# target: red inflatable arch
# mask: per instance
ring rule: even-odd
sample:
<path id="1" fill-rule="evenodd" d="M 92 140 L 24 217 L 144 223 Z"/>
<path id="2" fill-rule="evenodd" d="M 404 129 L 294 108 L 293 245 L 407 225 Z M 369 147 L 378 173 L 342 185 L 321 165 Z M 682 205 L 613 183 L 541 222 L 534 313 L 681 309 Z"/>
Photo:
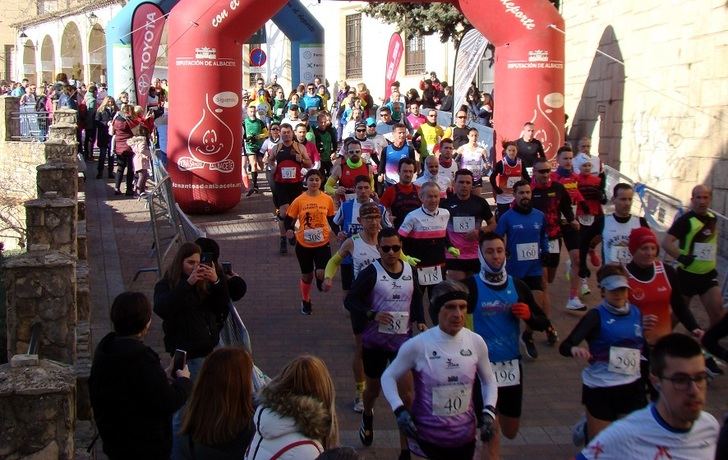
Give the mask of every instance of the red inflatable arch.
<path id="1" fill-rule="evenodd" d="M 173 89 L 169 121 L 168 168 L 174 187 L 175 198 L 186 213 L 216 213 L 230 209 L 239 202 L 241 194 L 241 122 L 242 43 L 284 6 L 286 0 L 220 0 L 204 2 L 197 0 L 181 0 L 173 9 L 169 17 L 169 82 Z M 499 140 L 518 138 L 524 121 L 533 121 L 546 150 L 552 156 L 564 138 L 564 51 L 563 20 L 551 3 L 546 0 L 452 0 L 475 27 L 496 46 L 496 95 L 498 103 L 494 121 Z"/>

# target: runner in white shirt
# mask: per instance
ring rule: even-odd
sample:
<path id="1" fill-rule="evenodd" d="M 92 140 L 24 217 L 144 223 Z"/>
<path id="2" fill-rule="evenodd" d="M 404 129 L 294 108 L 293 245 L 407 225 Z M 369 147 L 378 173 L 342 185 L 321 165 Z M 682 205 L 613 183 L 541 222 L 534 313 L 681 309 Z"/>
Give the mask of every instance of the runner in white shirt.
<path id="1" fill-rule="evenodd" d="M 657 402 L 635 412 L 611 425 L 597 435 L 575 459 L 580 460 L 640 460 L 644 459 L 665 460 L 716 460 L 715 454 L 719 425 L 713 416 L 703 410 L 706 398 L 708 378 L 701 349 L 698 343 L 690 337 L 675 332 L 659 339 L 652 350 L 650 379 L 659 393 Z"/>
<path id="2" fill-rule="evenodd" d="M 495 407 L 497 400 L 497 384 L 489 360 L 487 347 L 481 336 L 464 328 L 467 311 L 468 290 L 459 282 L 447 280 L 435 286 L 429 301 L 438 313 L 438 326 L 416 336 L 403 344 L 394 360 L 381 376 L 381 384 L 384 395 L 394 412 L 400 429 L 408 436 L 410 450 L 416 458 L 427 458 L 433 460 L 471 460 L 475 449 L 476 419 L 472 401 L 473 383 L 477 374 L 480 379 L 484 407 L 481 420 L 480 437 L 484 442 L 490 440 L 494 434 Z M 407 410 L 397 388 L 397 381 L 411 371 L 414 377 L 415 395 L 411 411 Z"/>

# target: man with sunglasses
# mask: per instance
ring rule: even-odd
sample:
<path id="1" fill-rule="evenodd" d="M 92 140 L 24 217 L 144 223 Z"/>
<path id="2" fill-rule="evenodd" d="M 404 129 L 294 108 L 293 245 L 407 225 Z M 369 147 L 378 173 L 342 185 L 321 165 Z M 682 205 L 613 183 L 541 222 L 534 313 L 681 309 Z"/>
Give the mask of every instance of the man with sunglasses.
<path id="1" fill-rule="evenodd" d="M 562 227 L 566 226 L 575 231 L 579 231 L 579 225 L 571 205 L 571 198 L 565 187 L 560 183 L 552 180 L 550 163 L 544 159 L 539 159 L 534 163 L 533 172 L 533 179 L 534 187 L 532 193 L 532 206 L 544 213 L 546 220 L 546 231 L 548 239 L 548 252 L 542 259 L 545 270 L 545 279 L 544 288 L 554 281 L 557 267 L 560 261 Z M 567 310 L 582 312 L 588 308 L 577 299 L 578 303 L 570 301 L 566 305 Z M 549 296 L 545 293 L 543 308 L 547 315 L 550 315 L 551 308 Z M 562 224 L 562 215 L 566 222 Z"/>
<path id="2" fill-rule="evenodd" d="M 306 93 L 303 97 L 301 101 L 301 108 L 303 112 L 310 114 L 324 109 L 323 99 L 316 93 L 316 87 L 313 83 L 309 83 L 306 88 Z"/>
<path id="3" fill-rule="evenodd" d="M 576 460 L 647 459 L 698 460 L 714 460 L 715 455 L 719 424 L 713 416 L 702 410 L 705 404 L 709 376 L 706 371 L 701 348 L 695 340 L 685 335 L 673 333 L 663 337 L 656 342 L 651 355 L 651 380 L 659 394 L 658 401 L 613 423 L 597 435 L 577 456 Z"/>
<path id="4" fill-rule="evenodd" d="M 346 201 L 356 198 L 355 184 L 358 177 L 363 176 L 368 177 L 371 188 L 373 189 L 373 180 L 370 166 L 364 161 L 361 142 L 356 139 L 349 138 L 344 143 L 343 149 L 345 153 L 344 161 L 335 164 L 332 168 L 331 173 L 325 185 L 325 192 L 334 196 L 336 202 L 340 204 Z"/>
<path id="5" fill-rule="evenodd" d="M 364 408 L 359 436 L 361 442 L 366 446 L 372 445 L 373 439 L 373 406 L 381 391 L 380 379 L 386 368 L 395 358 L 399 349 L 412 335 L 413 326 L 420 331 L 426 330 L 421 293 L 413 268 L 401 260 L 402 243 L 400 237 L 394 229 L 389 228 L 380 231 L 376 241 L 380 258 L 360 272 L 345 299 L 345 306 L 351 313 L 351 320 L 355 334 L 361 334 L 363 367 L 366 378 L 366 384 L 363 395 Z M 413 390 L 412 378 L 401 379 L 402 394 L 411 394 Z M 407 440 L 402 436 L 400 441 L 403 452 L 407 450 Z"/>
<path id="6" fill-rule="evenodd" d="M 449 127 L 445 132 L 443 137 L 452 139 L 455 150 L 461 146 L 467 144 L 469 140 L 468 138 L 469 126 L 467 126 L 467 112 L 463 111 L 458 111 L 455 116 L 454 121 L 454 126 Z"/>

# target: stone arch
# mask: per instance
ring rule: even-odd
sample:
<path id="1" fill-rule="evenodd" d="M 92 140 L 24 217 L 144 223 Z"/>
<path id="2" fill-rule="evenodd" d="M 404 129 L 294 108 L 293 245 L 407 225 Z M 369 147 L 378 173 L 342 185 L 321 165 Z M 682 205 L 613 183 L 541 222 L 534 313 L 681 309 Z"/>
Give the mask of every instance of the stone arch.
<path id="1" fill-rule="evenodd" d="M 88 57 L 89 55 L 88 68 L 89 82 L 106 82 L 106 35 L 104 30 L 100 24 L 96 24 L 90 29 L 88 40 Z"/>
<path id="2" fill-rule="evenodd" d="M 40 57 L 40 65 L 41 81 L 49 83 L 53 83 L 55 78 L 56 71 L 55 60 L 55 47 L 52 39 L 50 35 L 46 35 L 41 42 Z"/>
<path id="3" fill-rule="evenodd" d="M 242 185 L 240 156 L 242 116 L 239 97 L 242 68 L 241 44 L 286 4 L 286 0 L 218 0 L 207 2 L 196 0 L 181 0 L 174 8 L 169 18 L 169 81 L 175 93 L 188 95 L 185 105 L 199 110 L 171 110 L 169 118 L 168 167 L 177 201 L 186 212 L 207 213 L 224 211 L 236 205 L 240 199 Z M 553 5 L 546 0 L 450 0 L 487 39 L 496 46 L 496 96 L 495 127 L 498 140 L 518 138 L 524 121 L 534 122 L 548 156 L 553 156 L 564 141 L 564 22 Z M 433 0 L 418 0 L 427 4 Z"/>
<path id="4" fill-rule="evenodd" d="M 28 39 L 23 44 L 23 55 L 22 59 L 23 65 L 23 77 L 28 79 L 30 82 L 35 83 L 37 79 L 36 54 L 36 47 L 32 40 Z"/>
<path id="5" fill-rule="evenodd" d="M 66 25 L 62 34 L 60 51 L 61 53 L 61 62 L 60 71 L 66 73 L 70 79 L 83 79 L 83 53 L 81 33 L 75 22 L 69 21 Z"/>

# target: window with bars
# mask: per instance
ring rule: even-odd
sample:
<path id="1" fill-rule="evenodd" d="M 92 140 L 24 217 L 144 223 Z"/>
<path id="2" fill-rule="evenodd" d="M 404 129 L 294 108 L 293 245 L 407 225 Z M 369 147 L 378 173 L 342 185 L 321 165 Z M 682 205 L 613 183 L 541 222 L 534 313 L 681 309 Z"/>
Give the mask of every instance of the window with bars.
<path id="1" fill-rule="evenodd" d="M 346 35 L 345 39 L 346 45 L 346 78 L 362 78 L 362 63 L 361 40 L 361 14 L 346 15 Z"/>
<path id="2" fill-rule="evenodd" d="M 405 75 L 421 75 L 426 71 L 424 38 L 420 37 L 409 37 L 405 44 Z"/>

